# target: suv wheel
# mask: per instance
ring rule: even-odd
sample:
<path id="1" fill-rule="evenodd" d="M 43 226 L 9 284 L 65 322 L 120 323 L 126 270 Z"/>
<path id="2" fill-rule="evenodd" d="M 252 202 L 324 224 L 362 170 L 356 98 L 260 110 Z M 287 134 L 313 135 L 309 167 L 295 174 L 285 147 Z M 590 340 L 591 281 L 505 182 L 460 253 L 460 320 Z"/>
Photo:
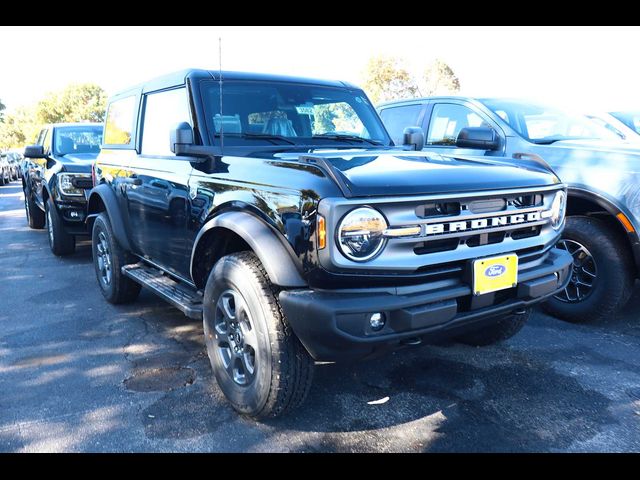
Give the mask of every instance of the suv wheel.
<path id="1" fill-rule="evenodd" d="M 35 204 L 27 190 L 23 190 L 24 197 L 25 211 L 28 224 L 30 228 L 35 229 L 43 229 L 45 225 L 45 215 L 43 211 Z"/>
<path id="2" fill-rule="evenodd" d="M 610 320 L 627 302 L 632 292 L 634 280 L 633 261 L 629 251 L 620 235 L 609 228 L 601 220 L 584 216 L 567 217 L 567 223 L 561 239 L 557 246 L 569 251 L 574 258 L 570 282 L 567 288 L 553 297 L 543 305 L 544 310 L 554 316 L 573 323 L 586 323 Z"/>
<path id="3" fill-rule="evenodd" d="M 127 277 L 121 271 L 122 266 L 135 262 L 135 258 L 121 247 L 113 234 L 108 216 L 104 212 L 99 214 L 94 223 L 92 233 L 92 245 L 93 261 L 97 279 L 102 293 L 106 300 L 114 304 L 131 302 L 137 298 L 142 286 Z"/>
<path id="4" fill-rule="evenodd" d="M 241 252 L 225 256 L 217 262 L 209 275 L 204 294 L 204 332 L 208 355 L 218 384 L 228 400 L 237 411 L 255 418 L 275 417 L 301 404 L 307 395 L 311 385 L 313 372 L 313 361 L 286 322 L 277 298 L 277 291 L 271 283 L 261 263 L 253 252 Z"/>
<path id="5" fill-rule="evenodd" d="M 65 231 L 62 220 L 59 215 L 53 201 L 50 197 L 46 204 L 46 221 L 50 248 L 54 255 L 59 256 L 68 255 L 74 253 L 76 244 L 74 235 L 71 235 Z"/>
<path id="6" fill-rule="evenodd" d="M 474 346 L 486 346 L 506 340 L 517 334 L 524 326 L 530 317 L 531 309 L 527 308 L 524 312 L 511 314 L 501 317 L 496 323 L 488 325 L 476 331 L 469 332 L 458 337 L 457 340 L 462 343 Z"/>

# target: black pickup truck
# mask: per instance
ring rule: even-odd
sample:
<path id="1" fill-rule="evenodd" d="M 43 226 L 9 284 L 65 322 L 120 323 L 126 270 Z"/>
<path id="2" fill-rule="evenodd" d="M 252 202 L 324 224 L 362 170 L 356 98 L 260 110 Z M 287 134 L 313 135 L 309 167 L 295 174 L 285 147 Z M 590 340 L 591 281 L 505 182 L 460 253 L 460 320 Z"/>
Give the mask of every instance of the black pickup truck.
<path id="1" fill-rule="evenodd" d="M 93 185 L 91 174 L 92 165 L 99 153 L 102 140 L 103 125 L 92 123 L 47 124 L 40 132 L 36 145 L 26 146 L 25 151 L 24 174 L 22 180 L 26 215 L 29 226 L 35 229 L 41 229 L 47 226 L 50 246 L 53 253 L 58 256 L 67 255 L 75 251 L 75 235 L 87 235 L 86 224 L 86 209 L 88 192 Z"/>
<path id="2" fill-rule="evenodd" d="M 134 300 L 144 285 L 193 318 L 203 320 L 206 346 L 218 384 L 235 409 L 254 418 L 279 415 L 303 401 L 310 387 L 314 362 L 364 359 L 400 347 L 451 338 L 483 346 L 513 336 L 527 320 L 530 306 L 564 288 L 569 279 L 571 254 L 554 247 L 564 226 L 565 186 L 544 165 L 502 158 L 449 157 L 420 152 L 425 138 L 419 129 L 407 128 L 403 145 L 395 146 L 363 90 L 348 83 L 246 73 L 187 70 L 162 77 L 122 92 L 109 100 L 103 147 L 95 165 L 95 185 L 89 196 L 88 221 L 92 228 L 93 255 L 97 281 L 105 298 L 114 304 Z"/>

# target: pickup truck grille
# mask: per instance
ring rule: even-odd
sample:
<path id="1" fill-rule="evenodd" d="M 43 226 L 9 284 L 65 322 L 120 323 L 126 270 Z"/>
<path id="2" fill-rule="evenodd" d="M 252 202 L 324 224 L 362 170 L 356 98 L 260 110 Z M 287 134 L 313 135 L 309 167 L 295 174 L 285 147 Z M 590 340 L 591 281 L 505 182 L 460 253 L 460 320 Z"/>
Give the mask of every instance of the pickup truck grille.
<path id="1" fill-rule="evenodd" d="M 377 209 L 385 215 L 389 225 L 387 243 L 381 254 L 369 262 L 357 263 L 346 259 L 340 252 L 334 242 L 320 253 L 320 260 L 325 267 L 334 270 L 365 270 L 369 273 L 383 271 L 421 272 L 427 267 L 454 263 L 480 257 L 512 252 L 545 246 L 556 240 L 557 233 L 549 224 L 550 209 L 555 193 L 564 187 L 560 185 L 537 189 L 515 190 L 442 197 L 433 196 L 398 199 L 370 199 L 366 201 L 349 199 L 325 199 L 320 203 L 319 211 L 327 220 L 327 224 L 335 228 L 342 217 L 355 206 L 367 205 Z M 393 229 L 413 232 L 408 236 L 394 235 Z"/>

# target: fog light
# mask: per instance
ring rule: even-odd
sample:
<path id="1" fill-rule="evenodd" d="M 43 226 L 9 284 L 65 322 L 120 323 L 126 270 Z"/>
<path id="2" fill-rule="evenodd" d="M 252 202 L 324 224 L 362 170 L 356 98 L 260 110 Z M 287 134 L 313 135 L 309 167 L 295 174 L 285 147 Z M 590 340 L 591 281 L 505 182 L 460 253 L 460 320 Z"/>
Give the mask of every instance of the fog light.
<path id="1" fill-rule="evenodd" d="M 370 326 L 373 331 L 377 331 L 381 330 L 384 326 L 386 322 L 386 319 L 384 313 L 378 312 L 371 314 L 369 320 Z"/>

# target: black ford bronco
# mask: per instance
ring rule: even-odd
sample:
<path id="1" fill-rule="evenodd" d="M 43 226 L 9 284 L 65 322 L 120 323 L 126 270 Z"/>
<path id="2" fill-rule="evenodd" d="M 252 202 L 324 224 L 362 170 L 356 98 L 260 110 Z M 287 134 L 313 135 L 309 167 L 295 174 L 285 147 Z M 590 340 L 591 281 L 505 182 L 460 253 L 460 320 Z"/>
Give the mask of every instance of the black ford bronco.
<path id="1" fill-rule="evenodd" d="M 572 255 L 554 247 L 564 225 L 565 187 L 543 164 L 498 158 L 448 157 L 420 152 L 425 138 L 419 129 L 407 128 L 403 146 L 395 146 L 363 90 L 343 82 L 242 73 L 189 70 L 165 76 L 117 94 L 109 101 L 103 146 L 96 164 L 88 208 L 97 281 L 106 299 L 113 303 L 133 301 L 144 285 L 193 318 L 203 320 L 207 351 L 220 388 L 237 411 L 255 417 L 276 416 L 301 403 L 310 389 L 314 361 L 336 361 L 365 358 L 404 346 L 451 337 L 473 344 L 485 345 L 512 337 L 528 319 L 530 306 L 566 287 Z"/>
<path id="2" fill-rule="evenodd" d="M 25 172 L 22 179 L 26 217 L 30 228 L 41 229 L 47 225 L 50 248 L 54 254 L 60 256 L 74 253 L 76 235 L 87 235 L 86 224 L 86 209 L 88 193 L 93 185 L 91 177 L 91 167 L 99 152 L 103 131 L 103 125 L 94 123 L 49 124 L 42 129 L 35 145 L 25 147 Z"/>

